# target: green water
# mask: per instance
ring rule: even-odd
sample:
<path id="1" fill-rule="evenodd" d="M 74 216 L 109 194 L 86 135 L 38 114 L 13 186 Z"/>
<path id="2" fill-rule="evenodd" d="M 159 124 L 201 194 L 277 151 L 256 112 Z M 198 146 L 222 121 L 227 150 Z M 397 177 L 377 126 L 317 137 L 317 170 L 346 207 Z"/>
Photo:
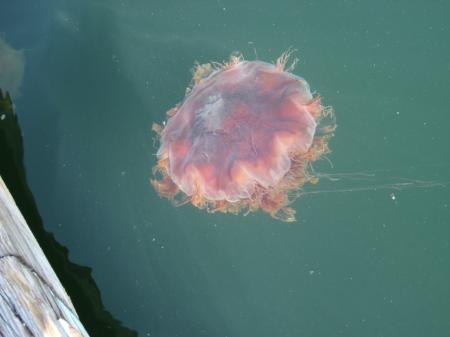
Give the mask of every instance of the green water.
<path id="1" fill-rule="evenodd" d="M 27 176 L 47 230 L 69 249 L 72 262 L 91 267 L 106 309 L 141 336 L 174 337 L 272 337 L 293 336 L 450 337 L 450 133 L 447 128 L 450 122 L 450 3 L 446 1 L 190 1 L 33 1 L 0 2 L 0 34 L 13 48 L 24 51 L 25 76 L 14 101 L 23 132 Z M 272 61 L 291 46 L 301 61 L 293 73 L 303 76 L 336 112 L 338 128 L 331 143 L 332 153 L 316 167 L 319 172 L 340 176 L 340 181 L 323 180 L 295 203 L 299 221 L 288 226 L 260 213 L 243 216 L 208 214 L 188 206 L 176 208 L 156 194 L 148 183 L 157 150 L 150 128 L 153 121 L 162 122 L 167 111 L 183 98 L 195 62 L 222 61 L 234 51 L 241 51 L 246 58 Z"/>

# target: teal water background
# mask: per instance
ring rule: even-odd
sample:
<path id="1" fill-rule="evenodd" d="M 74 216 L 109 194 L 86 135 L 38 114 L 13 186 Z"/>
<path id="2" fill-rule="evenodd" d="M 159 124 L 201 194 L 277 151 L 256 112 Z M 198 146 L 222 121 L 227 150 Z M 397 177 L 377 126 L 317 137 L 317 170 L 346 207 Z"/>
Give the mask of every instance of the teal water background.
<path id="1" fill-rule="evenodd" d="M 162 1 L 0 1 L 2 38 L 25 55 L 25 76 L 15 103 L 23 131 L 27 175 L 46 227 L 69 250 L 72 261 L 91 267 L 107 310 L 142 336 L 274 337 L 291 336 L 450 337 L 450 134 L 448 128 L 450 121 L 450 2 L 444 1 Z M 156 150 L 150 124 L 164 120 L 165 112 L 183 98 L 195 62 L 223 61 L 234 51 L 242 52 L 246 58 L 273 61 L 291 46 L 300 60 L 294 73 L 301 76 L 335 109 L 338 128 L 330 144 L 333 152 L 317 166 L 317 171 L 342 178 L 338 181 L 323 180 L 293 204 L 299 215 L 295 224 L 283 224 L 261 213 L 244 216 L 209 214 L 189 206 L 174 208 L 167 200 L 159 198 L 149 183 Z"/>

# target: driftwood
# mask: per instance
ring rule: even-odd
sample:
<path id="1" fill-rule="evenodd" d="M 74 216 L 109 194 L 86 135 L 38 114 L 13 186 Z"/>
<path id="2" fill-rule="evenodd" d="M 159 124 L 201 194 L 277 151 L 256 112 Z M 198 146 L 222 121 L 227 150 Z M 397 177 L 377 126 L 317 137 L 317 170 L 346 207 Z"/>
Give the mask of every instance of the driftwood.
<path id="1" fill-rule="evenodd" d="M 84 337 L 88 335 L 78 317 L 70 299 L 47 260 L 20 212 L 6 186 L 0 176 L 0 337 L 38 336 L 53 337 Z"/>

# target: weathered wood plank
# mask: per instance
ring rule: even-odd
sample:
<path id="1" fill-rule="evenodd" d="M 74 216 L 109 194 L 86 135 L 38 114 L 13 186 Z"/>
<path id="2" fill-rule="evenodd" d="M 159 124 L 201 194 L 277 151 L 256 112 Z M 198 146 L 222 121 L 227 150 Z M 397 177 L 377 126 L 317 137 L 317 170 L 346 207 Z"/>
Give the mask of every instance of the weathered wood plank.
<path id="1" fill-rule="evenodd" d="M 23 218 L 6 186 L 0 176 L 0 337 L 25 336 L 68 337 L 89 336 L 79 320 L 72 303 Z"/>

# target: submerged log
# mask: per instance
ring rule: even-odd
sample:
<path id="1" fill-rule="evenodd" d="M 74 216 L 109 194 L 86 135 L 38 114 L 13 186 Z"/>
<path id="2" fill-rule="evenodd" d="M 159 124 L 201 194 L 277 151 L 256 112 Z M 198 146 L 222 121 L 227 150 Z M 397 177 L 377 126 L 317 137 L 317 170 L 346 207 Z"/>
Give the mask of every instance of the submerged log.
<path id="1" fill-rule="evenodd" d="M 5 337 L 34 336 L 57 337 L 84 337 L 88 335 L 80 321 L 71 301 L 25 221 L 1 177 L 0 178 L 0 336 Z"/>

